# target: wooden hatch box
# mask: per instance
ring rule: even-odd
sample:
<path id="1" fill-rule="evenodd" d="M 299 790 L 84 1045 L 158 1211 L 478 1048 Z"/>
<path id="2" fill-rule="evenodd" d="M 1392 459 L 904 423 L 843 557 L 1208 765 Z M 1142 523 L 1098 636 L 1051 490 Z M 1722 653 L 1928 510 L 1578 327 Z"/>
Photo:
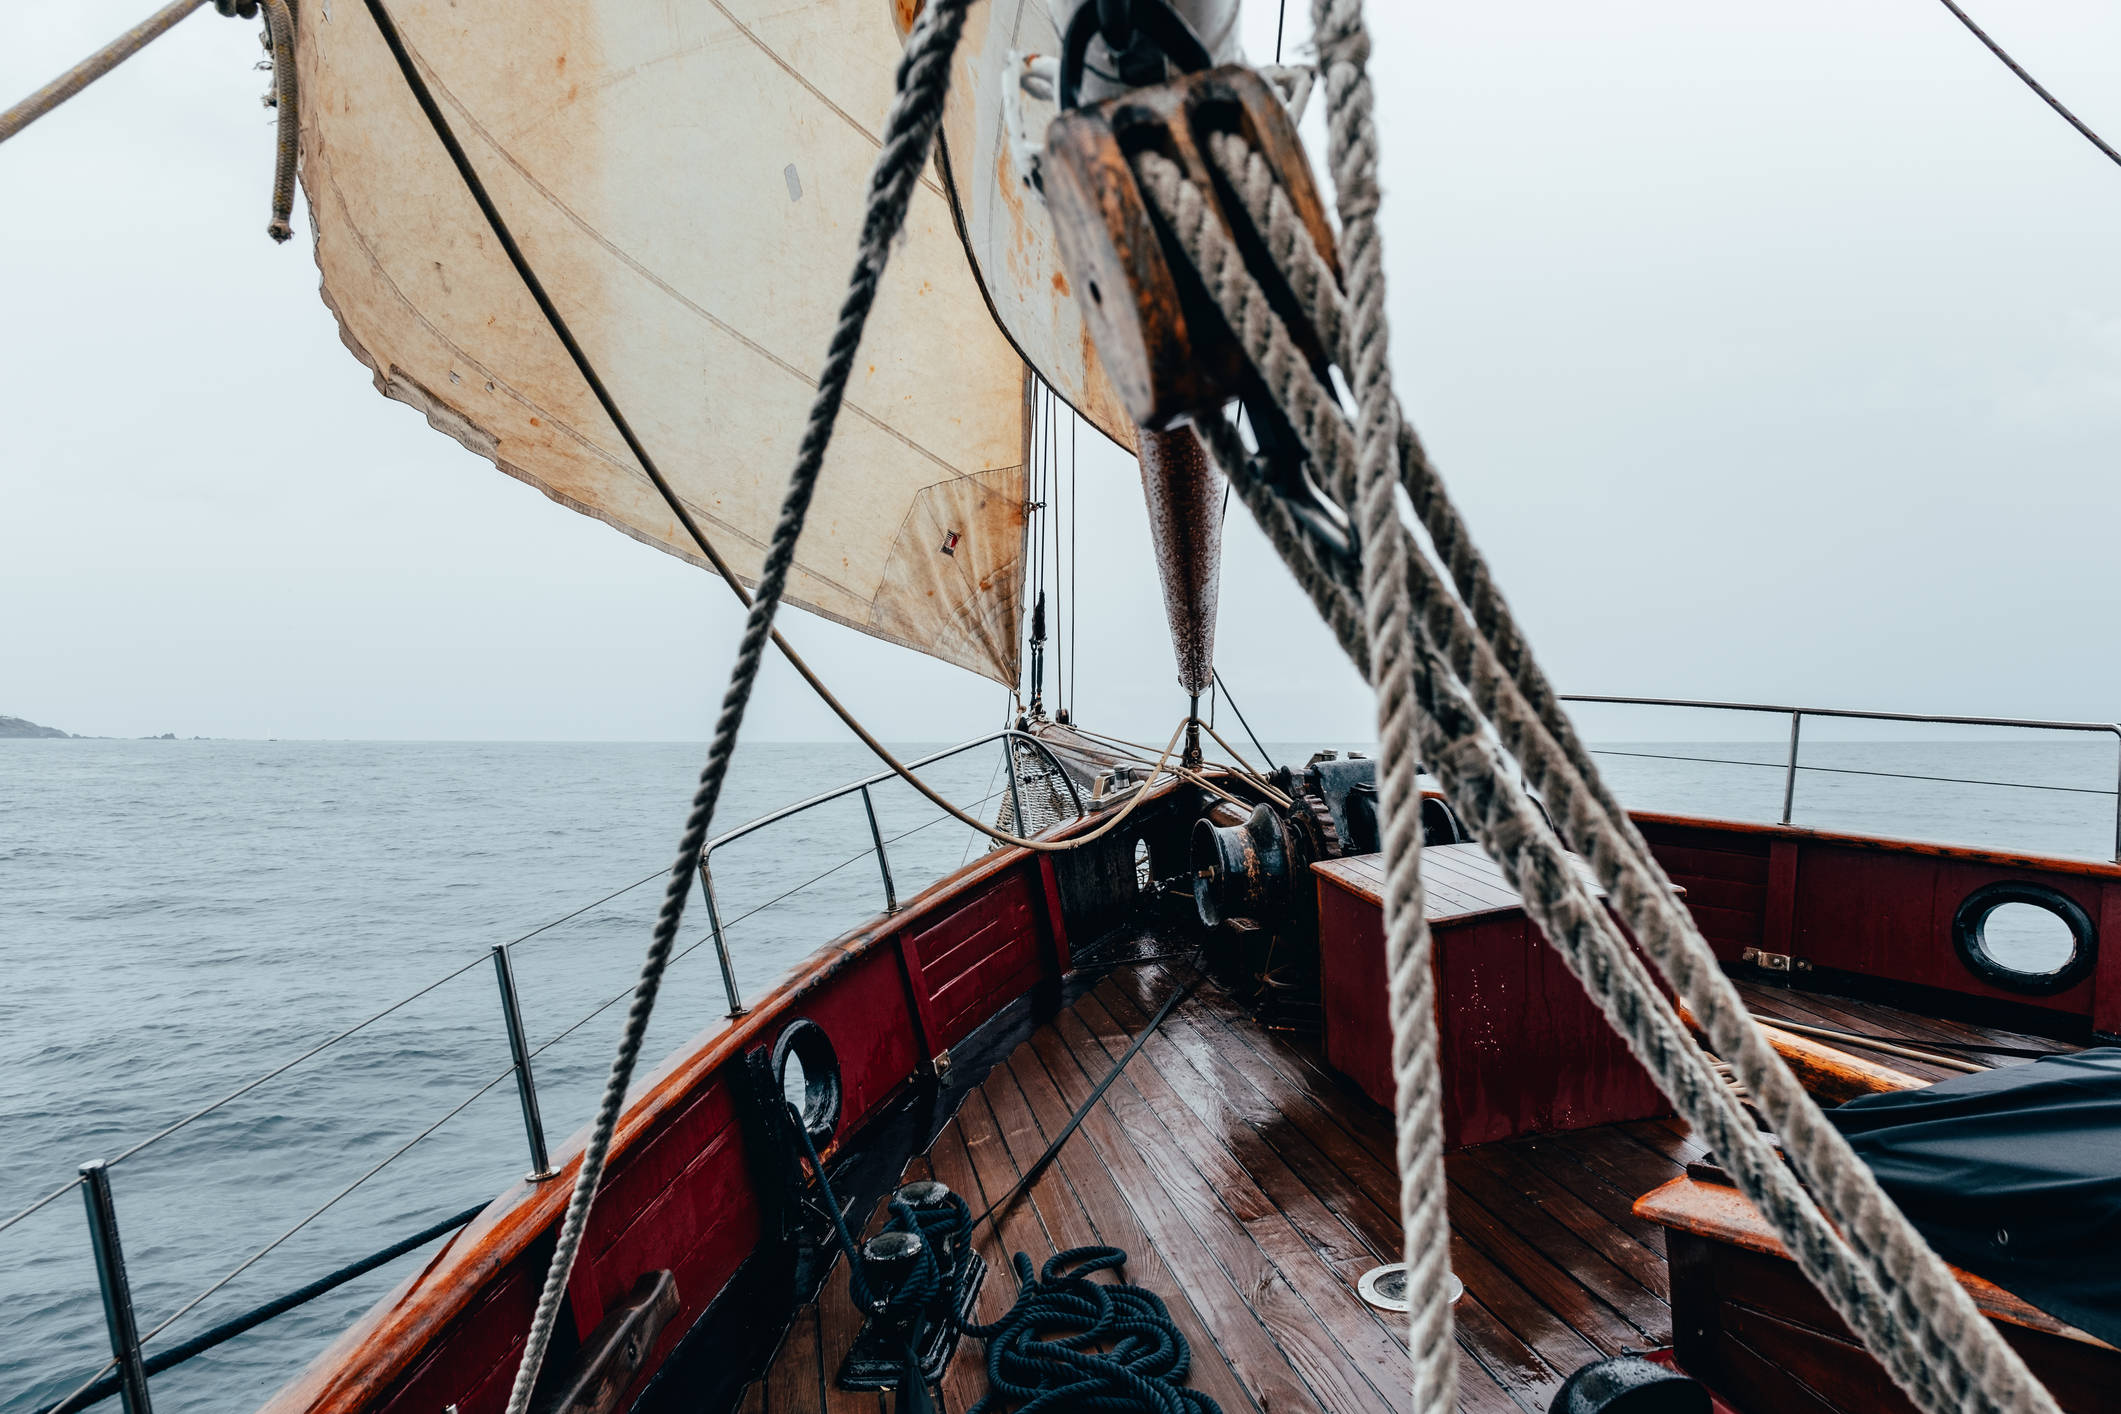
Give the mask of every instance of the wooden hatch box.
<path id="1" fill-rule="evenodd" d="M 1669 1114 L 1667 1101 L 1550 944 L 1479 845 L 1428 846 L 1421 855 L 1427 918 L 1432 933 L 1444 1096 L 1445 1146 L 1456 1148 L 1532 1133 L 1561 1131 Z M 1393 1105 L 1382 911 L 1382 856 L 1364 855 L 1316 863 L 1325 1050 L 1328 1061 L 1388 1111 Z"/>

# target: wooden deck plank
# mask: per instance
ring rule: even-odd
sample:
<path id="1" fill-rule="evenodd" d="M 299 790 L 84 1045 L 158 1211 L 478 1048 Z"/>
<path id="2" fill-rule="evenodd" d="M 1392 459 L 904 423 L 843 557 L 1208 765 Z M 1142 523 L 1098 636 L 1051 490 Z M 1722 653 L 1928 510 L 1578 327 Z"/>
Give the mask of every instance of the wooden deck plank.
<path id="1" fill-rule="evenodd" d="M 1056 1248 L 1107 1243 L 1130 1253 L 1126 1276 L 1161 1295 L 1196 1356 L 1190 1382 L 1235 1414 L 1387 1414 L 1405 1403 L 1405 1338 L 1397 1317 L 1371 1311 L 1353 1292 L 1362 1271 L 1396 1257 L 1400 1240 L 1391 1118 L 1333 1074 L 1312 1041 L 1265 1030 L 1212 980 L 1174 1010 L 1024 1198 L 974 1239 L 993 1267 L 978 1304 L 980 1319 L 995 1319 L 1015 1297 L 1009 1256 L 1021 1248 L 1041 1264 Z M 1670 1309 L 1663 1229 L 1632 1214 L 1634 1199 L 1672 1178 L 1703 1149 L 1682 1121 L 1663 1119 L 1518 1139 L 1448 1155 L 1453 1268 L 1467 1287 L 1454 1315 L 1460 1351 L 1461 1409 L 1477 1414 L 1543 1414 L 1566 1375 L 1601 1354 L 1669 1341 Z M 1035 1033 L 975 1088 L 905 1178 L 933 1175 L 963 1195 L 976 1211 L 1015 1182 L 1186 973 L 1171 962 L 1148 962 L 1116 971 Z M 837 1263 L 815 1303 L 798 1312 L 764 1377 L 742 1393 L 741 1414 L 887 1414 L 889 1395 L 836 1391 L 831 1381 L 860 1321 Z M 1755 1009 L 1848 1030 L 1923 1040 L 1993 1038 L 1996 1044 L 2050 1044 L 1993 1029 L 1913 1017 L 1865 1002 L 1741 983 Z M 980 1342 L 965 1340 L 940 1389 L 944 1410 L 964 1414 L 987 1390 Z"/>
<path id="2" fill-rule="evenodd" d="M 1535 1205 L 1668 1307 L 1669 1299 L 1669 1274 L 1662 1254 L 1647 1247 L 1602 1213 L 1505 1146 L 1489 1144 L 1466 1152 L 1466 1168 L 1486 1170 L 1498 1184 L 1506 1185 L 1525 1202 Z"/>
<path id="3" fill-rule="evenodd" d="M 1199 1122 L 1218 1134 L 1225 1147 L 1339 1280 L 1322 1311 L 1317 1297 L 1307 1298 L 1352 1355 L 1370 1348 L 1377 1361 L 1365 1372 L 1391 1398 L 1407 1378 L 1403 1319 L 1375 1311 L 1356 1294 L 1361 1275 L 1375 1265 L 1397 1260 L 1398 1225 L 1304 1139 L 1272 1124 L 1275 1116 L 1257 1092 L 1199 1072 L 1199 1058 L 1181 1050 L 1168 1034 L 1158 1034 L 1143 1048 Z M 1462 1340 L 1460 1406 L 1467 1409 L 1513 1409 L 1504 1379 L 1488 1370 L 1475 1343 Z M 1125 994 L 1100 989 L 1094 994 L 1119 1024 L 1136 1032 L 1149 1021 Z M 1504 1348 L 1502 1362 L 1514 1371 L 1530 1353 Z M 1343 1204 L 1361 1216 L 1360 1229 L 1340 1211 Z M 1366 1320 L 1383 1338 L 1361 1333 Z"/>
<path id="4" fill-rule="evenodd" d="M 1656 1256 L 1661 1264 L 1666 1258 L 1663 1227 L 1633 1214 L 1633 1198 L 1587 1168 L 1546 1135 L 1517 1138 L 1493 1147 L 1506 1152 L 1599 1213 L 1606 1220 Z"/>
<path id="5" fill-rule="evenodd" d="M 1568 1374 L 1588 1362 L 1601 1358 L 1602 1353 L 1454 1228 L 1451 1241 L 1451 1268 L 1466 1288 L 1459 1307 L 1473 1306 L 1486 1314 L 1486 1320 L 1460 1321 L 1460 1331 L 1481 1340 L 1475 1351 L 1517 1397 L 1537 1414 L 1545 1414 Z"/>
<path id="6" fill-rule="evenodd" d="M 1269 1335 L 1247 1292 L 1238 1288 L 1190 1228 L 1153 1170 L 1126 1137 L 1121 1119 L 1108 1102 L 1091 1108 L 1083 1125 L 1147 1242 L 1153 1242 L 1181 1290 L 1191 1295 L 1226 1358 L 1257 1406 L 1275 1413 L 1322 1408 Z M 1056 1027 L 1044 1027 L 1034 1034 L 1031 1042 L 1065 1104 L 1072 1109 L 1088 1098 L 1092 1084 Z"/>
<path id="7" fill-rule="evenodd" d="M 1011 1191 L 1019 1174 L 1006 1151 L 986 1094 L 995 1079 L 991 1075 L 986 1083 L 967 1097 L 956 1121 L 988 1203 Z M 1002 1208 L 984 1227 L 999 1228 L 1005 1261 L 996 1269 L 1012 1302 L 1016 1283 L 1010 1275 L 1014 1253 L 1025 1252 L 1038 1270 L 1058 1249 L 1047 1230 L 1038 1208 L 1028 1195 L 1019 1195 Z"/>
<path id="8" fill-rule="evenodd" d="M 1094 1147 L 1078 1130 L 1054 1162 L 1081 1203 L 1098 1240 L 1128 1252 L 1127 1277 L 1158 1292 L 1193 1351 L 1194 1363 L 1188 1383 L 1213 1396 L 1228 1414 L 1259 1409 L 1233 1371 L 1230 1358 L 1208 1328 L 1192 1293 L 1180 1282 L 1141 1227 Z M 1010 1067 L 1045 1143 L 1066 1124 L 1070 1111 L 1038 1056 L 1026 1044 L 1011 1058 Z"/>
<path id="9" fill-rule="evenodd" d="M 1639 1339 L 1628 1339 L 1626 1345 L 1667 1345 L 1671 1337 L 1669 1301 L 1583 1239 L 1540 1202 L 1500 1176 L 1474 1154 L 1463 1152 L 1448 1156 L 1445 1164 L 1455 1189 L 1483 1209 L 1516 1239 L 1523 1241 L 1641 1335 Z M 1471 1229 L 1474 1217 L 1453 1207 L 1454 1220 Z"/>
<path id="10" fill-rule="evenodd" d="M 824 1404 L 820 1369 L 818 1309 L 813 1303 L 798 1309 L 764 1383 L 767 1414 L 815 1414 Z"/>
<path id="11" fill-rule="evenodd" d="M 1166 1128 L 1156 1108 L 1139 1089 L 1131 1067 L 1107 1092 L 1103 1102 L 1122 1122 L 1124 1141 L 1147 1167 L 1150 1178 L 1237 1290 L 1245 1293 L 1260 1322 L 1321 1404 L 1336 1413 L 1366 1409 L 1392 1414 L 1392 1402 L 1351 1367 L 1346 1353 L 1325 1329 L 1299 1291 L 1253 1235 L 1250 1224 L 1260 1225 L 1271 1243 L 1285 1234 L 1274 1231 L 1274 1207 L 1231 1163 L 1216 1163 L 1214 1154 L 1199 1154 L 1215 1176 L 1204 1175 L 1191 1149 Z M 1069 1042 L 1074 1059 L 1092 1084 L 1103 1076 L 1114 1059 L 1100 1044 L 1078 1005 L 1057 1017 L 1054 1029 Z M 1288 1229 L 1285 1237 L 1301 1248 L 1301 1239 Z M 1154 1068 L 1139 1060 L 1133 1063 L 1147 1073 Z M 1123 1034 L 1115 1043 L 1115 1053 L 1126 1045 Z M 1282 1254 L 1295 1265 L 1295 1252 L 1286 1250 Z"/>
<path id="12" fill-rule="evenodd" d="M 1459 1201 L 1466 1189 L 1453 1178 L 1452 1225 L 1474 1247 L 1504 1269 L 1547 1308 L 1603 1353 L 1611 1356 L 1644 1344 L 1644 1332 L 1599 1298 L 1570 1271 L 1549 1256 L 1540 1246 L 1474 1200 Z M 1447 1173 L 1457 1168 L 1456 1156 L 1446 1156 Z"/>
<path id="13" fill-rule="evenodd" d="M 1398 1254 L 1397 1173 L 1354 1137 L 1364 1131 L 1377 1143 L 1384 1124 L 1379 1111 L 1305 1062 L 1301 1049 L 1259 1028 L 1224 996 L 1213 993 L 1177 1008 L 1165 1028 L 1198 1059 L 1212 1058 L 1255 1084 L 1279 1121 L 1275 1139 L 1285 1153 L 1300 1153 L 1306 1140 L 1329 1146 L 1337 1165 L 1363 1198 L 1336 1205 L 1336 1211 L 1380 1253 Z M 1541 1414 L 1566 1373 L 1599 1355 L 1599 1350 L 1529 1294 L 1525 1288 L 1461 1237 L 1454 1242 L 1454 1270 L 1468 1286 L 1459 1319 L 1461 1341 L 1520 1403 Z M 1347 1123 L 1327 1118 L 1329 1108 Z"/>
<path id="14" fill-rule="evenodd" d="M 1046 1141 L 1038 1128 L 1012 1066 L 1001 1066 L 982 1088 L 997 1125 L 1005 1156 L 1018 1179 L 1043 1151 Z M 1064 1172 L 1056 1163 L 1050 1164 L 1030 1186 L 1028 1201 L 1035 1205 L 1043 1224 L 1057 1251 L 1098 1244 L 1099 1239 Z"/>
<path id="15" fill-rule="evenodd" d="M 1322 1347 L 1337 1367 L 1354 1366 L 1385 1410 L 1395 1407 L 1394 1393 L 1406 1380 L 1407 1360 L 1403 1341 L 1385 1328 L 1355 1293 L 1355 1282 L 1371 1264 L 1351 1234 L 1242 1122 L 1232 1124 L 1189 1067 L 1161 1037 L 1150 1037 L 1141 1054 L 1151 1064 L 1131 1066 L 1125 1078 L 1148 1103 L 1149 1110 L 1199 1174 L 1203 1193 L 1216 1199 L 1297 1296 L 1333 1348 Z M 1129 1032 L 1094 993 L 1077 1004 L 1077 1010 L 1113 1057 L 1126 1048 Z"/>

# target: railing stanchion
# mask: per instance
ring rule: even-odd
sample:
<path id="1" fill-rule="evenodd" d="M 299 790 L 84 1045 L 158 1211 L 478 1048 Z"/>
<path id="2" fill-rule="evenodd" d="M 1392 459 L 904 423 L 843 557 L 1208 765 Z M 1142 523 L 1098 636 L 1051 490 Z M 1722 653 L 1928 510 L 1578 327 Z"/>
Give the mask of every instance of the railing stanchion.
<path id="1" fill-rule="evenodd" d="M 1029 834 L 1026 824 L 1018 782 L 1017 759 L 1015 753 L 1015 742 L 1013 736 L 1005 736 L 1003 741 L 1012 813 L 1012 825 L 1010 833 L 1027 838 Z"/>
<path id="2" fill-rule="evenodd" d="M 82 1165 L 80 1170 L 95 1263 L 125 1414 L 152 1414 L 147 1378 L 105 1161 L 99 1160 Z"/>
<path id="3" fill-rule="evenodd" d="M 548 1154 L 532 1069 L 531 1054 L 522 1020 L 520 1004 L 508 946 L 494 945 L 492 952 L 532 1167 L 526 1177 L 529 1181 L 540 1182 L 556 1176 Z"/>
<path id="4" fill-rule="evenodd" d="M 860 792 L 879 865 L 885 896 L 885 911 L 889 913 L 896 912 L 898 907 L 895 895 L 895 886 L 869 787 L 865 784 L 861 787 Z"/>
<path id="5" fill-rule="evenodd" d="M 702 853 L 699 868 L 702 890 L 728 1005 L 727 1017 L 735 1018 L 745 1014 L 747 1009 L 742 1003 L 719 913 L 710 870 L 711 846 Z"/>
<path id="6" fill-rule="evenodd" d="M 1800 728 L 1803 712 L 1792 710 L 1791 717 L 1787 763 L 1785 775 L 1785 784 L 1780 823 L 1788 826 L 1792 819 L 1794 790 L 1798 760 Z"/>
<path id="7" fill-rule="evenodd" d="M 2116 811 L 2115 828 L 2114 861 L 2121 864 L 2121 767 L 2117 767 Z M 2121 724 L 2116 724 L 2114 728 L 2117 744 L 2117 748 L 2121 748 Z"/>

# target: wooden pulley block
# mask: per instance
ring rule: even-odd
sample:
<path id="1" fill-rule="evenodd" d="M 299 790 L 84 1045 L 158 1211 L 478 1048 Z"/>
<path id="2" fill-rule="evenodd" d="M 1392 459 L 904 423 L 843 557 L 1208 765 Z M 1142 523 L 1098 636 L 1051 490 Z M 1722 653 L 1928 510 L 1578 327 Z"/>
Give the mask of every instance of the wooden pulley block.
<path id="1" fill-rule="evenodd" d="M 1133 173 L 1134 157 L 1150 149 L 1175 162 L 1210 198 L 1212 208 L 1270 294 L 1282 288 L 1241 209 L 1216 174 L 1206 146 L 1213 133 L 1236 133 L 1267 160 L 1328 263 L 1335 262 L 1335 241 L 1315 180 L 1287 110 L 1267 81 L 1250 67 L 1232 65 L 1187 75 L 1062 114 L 1049 127 L 1042 180 L 1061 256 L 1104 367 L 1131 415 L 1143 426 L 1159 430 L 1244 395 L 1250 380 L 1246 361 L 1197 276 L 1155 216 Z M 1322 372 L 1330 359 L 1316 335 L 1285 297 L 1275 301 L 1296 340 Z"/>

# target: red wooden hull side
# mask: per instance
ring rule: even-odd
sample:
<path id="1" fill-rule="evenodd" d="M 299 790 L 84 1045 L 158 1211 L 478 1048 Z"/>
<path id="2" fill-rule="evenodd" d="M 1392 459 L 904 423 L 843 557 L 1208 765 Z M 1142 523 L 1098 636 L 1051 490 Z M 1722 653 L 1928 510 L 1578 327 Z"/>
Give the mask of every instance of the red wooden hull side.
<path id="1" fill-rule="evenodd" d="M 821 1025 L 836 1050 L 844 1092 L 840 1137 L 854 1136 L 913 1082 L 919 1069 L 1033 987 L 1060 976 L 1069 955 L 1051 864 L 1042 856 L 999 850 L 927 890 L 900 910 L 821 950 L 745 1016 L 703 1033 L 637 1086 L 614 1140 L 607 1172 L 570 1285 L 570 1313 L 578 1334 L 587 1334 L 645 1272 L 672 1270 L 681 1304 L 643 1367 L 645 1382 L 757 1246 L 762 1216 L 732 1083 L 746 1051 L 771 1044 L 798 1017 Z M 504 1409 L 543 1276 L 549 1241 L 568 1202 L 586 1133 L 577 1133 L 557 1156 L 558 1178 L 507 1192 L 265 1406 L 269 1414 L 437 1414 L 497 1414 Z"/>
<path id="2" fill-rule="evenodd" d="M 1741 824 L 1639 813 L 1636 820 L 1668 874 L 1686 890 L 1686 902 L 1721 961 L 1736 964 L 1749 946 L 1825 969 L 2037 1008 L 2086 1020 L 2100 1033 L 2121 1033 L 2121 866 L 1768 825 Z M 1953 917 L 1968 895 L 1983 886 L 2010 880 L 2042 884 L 2074 900 L 2092 920 L 2102 941 L 2093 970 L 2073 987 L 2043 997 L 2000 987 L 1975 974 L 1960 958 L 1953 943 Z"/>

